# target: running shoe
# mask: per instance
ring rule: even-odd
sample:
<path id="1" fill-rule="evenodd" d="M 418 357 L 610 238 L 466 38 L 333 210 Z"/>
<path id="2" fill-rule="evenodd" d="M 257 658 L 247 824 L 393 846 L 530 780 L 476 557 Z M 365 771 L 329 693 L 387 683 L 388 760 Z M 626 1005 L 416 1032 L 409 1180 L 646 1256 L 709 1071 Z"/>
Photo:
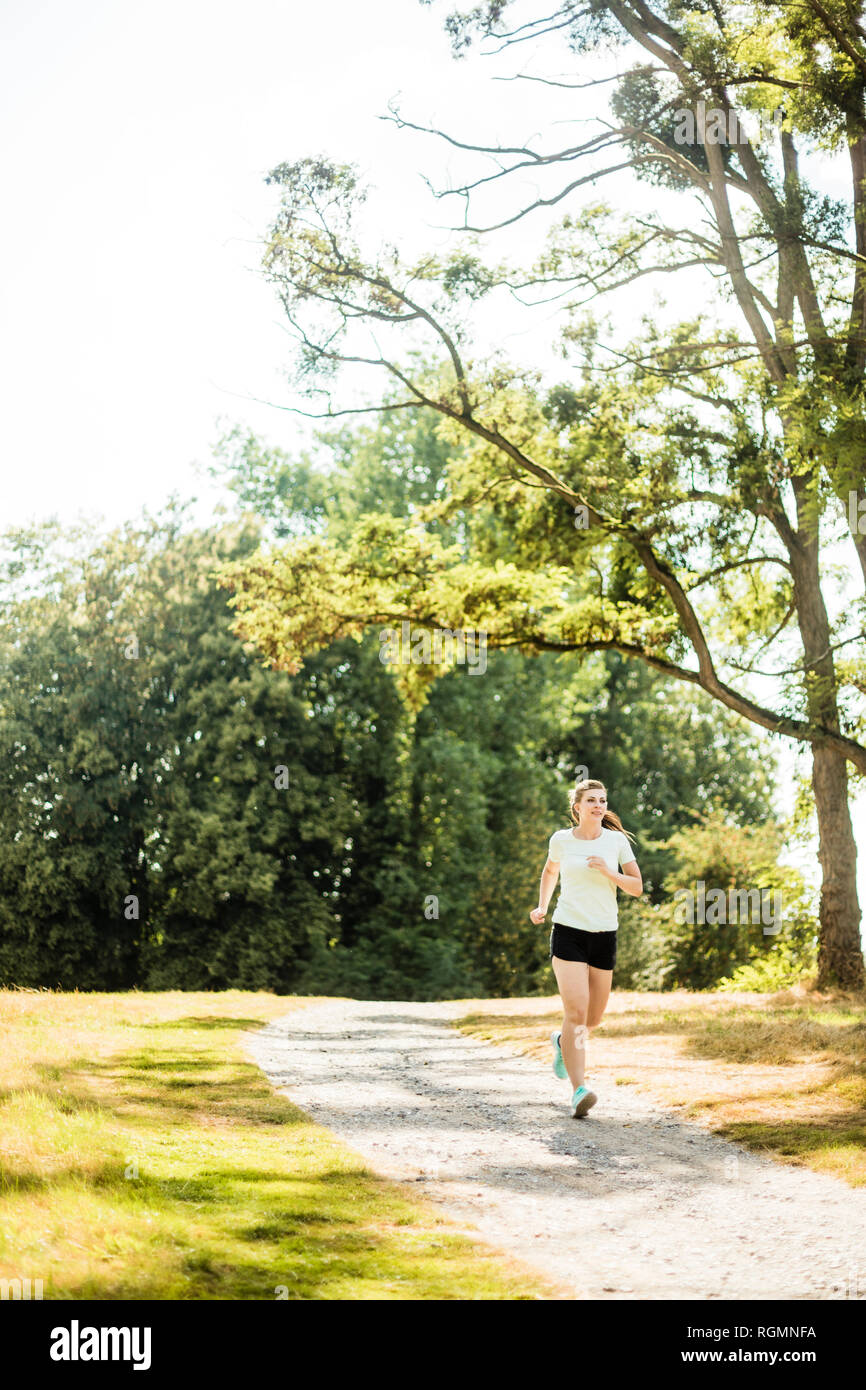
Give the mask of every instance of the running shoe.
<path id="1" fill-rule="evenodd" d="M 583 1084 L 575 1090 L 572 1098 L 573 1116 L 575 1118 L 583 1117 L 597 1101 L 597 1096 L 585 1086 Z"/>
<path id="2" fill-rule="evenodd" d="M 568 1074 L 564 1062 L 561 1050 L 561 1032 L 555 1029 L 550 1036 L 554 1049 L 553 1066 L 553 1070 L 556 1076 L 561 1079 L 568 1079 Z"/>

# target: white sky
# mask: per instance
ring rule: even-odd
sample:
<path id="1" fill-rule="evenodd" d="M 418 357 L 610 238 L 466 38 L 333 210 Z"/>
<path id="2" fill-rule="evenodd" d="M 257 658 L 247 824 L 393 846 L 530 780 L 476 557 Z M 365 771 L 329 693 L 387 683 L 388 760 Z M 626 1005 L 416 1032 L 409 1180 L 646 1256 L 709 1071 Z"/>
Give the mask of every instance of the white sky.
<path id="1" fill-rule="evenodd" d="M 388 238 L 421 248 L 445 243 L 440 227 L 457 217 L 457 206 L 431 204 L 417 171 L 443 178 L 457 166 L 438 143 L 379 120 L 396 95 L 407 117 L 493 142 L 557 131 L 565 143 L 587 128 L 563 123 L 601 110 L 604 95 L 554 92 L 534 84 L 490 81 L 494 72 L 550 72 L 548 49 L 518 51 L 506 60 L 453 59 L 441 26 L 442 9 L 427 10 L 413 0 L 322 0 L 315 5 L 295 0 L 163 0 L 120 6 L 112 0 L 6 0 L 0 15 L 0 164 L 5 211 L 0 223 L 0 379 L 4 388 L 0 433 L 3 480 L 0 525 L 86 513 L 115 522 L 161 504 L 172 491 L 200 496 L 204 512 L 221 496 L 200 473 L 223 423 L 246 423 L 273 444 L 292 450 L 307 433 L 296 417 L 253 400 L 289 401 L 283 382 L 290 349 L 274 293 L 258 275 L 259 246 L 278 201 L 263 176 L 280 161 L 321 153 L 359 165 L 377 187 L 375 206 Z M 543 351 L 555 331 L 553 316 L 540 329 L 509 321 L 497 336 L 522 354 Z M 524 224 L 496 244 L 497 255 L 536 245 L 543 223 Z M 580 80 L 601 75 L 595 61 L 560 75 Z M 856 811 L 858 841 L 866 834 L 865 797 Z M 866 855 L 859 856 L 861 901 L 866 905 Z M 624 313 L 647 301 L 631 291 Z"/>
<path id="2" fill-rule="evenodd" d="M 303 429 L 294 418 L 249 400 L 286 401 L 280 371 L 290 350 L 274 293 L 258 276 L 259 247 L 278 200 L 263 178 L 276 163 L 322 152 L 360 166 L 376 184 L 386 232 L 406 238 L 431 209 L 417 172 L 434 142 L 379 120 L 398 92 L 414 114 L 436 115 L 456 128 L 478 122 L 478 62 L 454 64 L 438 18 L 412 0 L 377 0 L 373 6 L 334 0 L 312 6 L 292 0 L 227 4 L 222 0 L 156 0 L 146 6 L 89 0 L 74 6 L 54 0 L 6 0 L 2 16 L 0 111 L 5 133 L 0 154 L 6 214 L 0 223 L 3 412 L 0 424 L 0 456 L 4 459 L 3 522 L 81 510 L 119 520 L 179 489 L 194 490 L 193 461 L 207 459 L 219 416 L 243 421 L 288 448 Z M 493 94 L 505 114 L 513 104 L 514 87 L 493 83 Z"/>

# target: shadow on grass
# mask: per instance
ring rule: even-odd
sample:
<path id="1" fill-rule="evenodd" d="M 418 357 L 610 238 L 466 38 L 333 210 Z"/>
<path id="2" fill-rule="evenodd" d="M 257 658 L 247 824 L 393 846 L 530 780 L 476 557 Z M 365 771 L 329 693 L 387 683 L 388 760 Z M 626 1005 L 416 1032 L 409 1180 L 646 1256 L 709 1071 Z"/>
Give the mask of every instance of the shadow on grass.
<path id="1" fill-rule="evenodd" d="M 273 1213 L 270 1220 L 240 1230 L 237 1234 L 250 1241 L 280 1241 L 287 1236 L 296 1234 L 301 1230 L 305 1235 L 319 1227 L 332 1227 L 341 1225 L 346 1218 L 323 1213 L 314 1213 L 296 1210 L 286 1210 Z"/>
<path id="2" fill-rule="evenodd" d="M 127 1177 L 129 1161 L 113 1158 L 88 1167 L 75 1162 L 46 1174 L 39 1172 L 23 1163 L 9 1162 L 0 1165 L 0 1197 L 23 1193 L 50 1192 L 60 1195 L 64 1189 L 85 1187 L 104 1194 L 111 1191 L 125 1202 L 152 1204 L 156 1202 L 199 1205 L 203 1203 L 219 1204 L 229 1202 L 227 1187 L 233 1184 L 299 1184 L 315 1187 L 332 1185 L 339 1186 L 377 1177 L 362 1165 L 319 1173 L 303 1174 L 261 1168 L 207 1165 L 197 1175 L 184 1178 L 157 1178 L 142 1168 L 136 1177 Z M 344 1220 L 318 1213 L 308 1219 L 326 1223 Z"/>
<path id="3" fill-rule="evenodd" d="M 430 1293 L 412 1291 L 417 1278 L 423 1287 L 426 1264 L 433 1262 L 433 1255 L 419 1254 L 417 1274 L 407 1273 L 407 1261 L 396 1253 L 390 1239 L 362 1227 L 316 1235 L 316 1227 L 328 1227 L 324 1220 L 312 1228 L 305 1217 L 299 1225 L 273 1223 L 232 1232 L 246 1242 L 250 1253 L 233 1252 L 229 1263 L 221 1251 L 201 1247 L 182 1255 L 167 1287 L 164 1275 L 150 1270 L 133 1277 L 115 1276 L 88 1281 L 63 1290 L 62 1298 L 108 1301 L 149 1300 L 326 1300 L 344 1297 L 364 1298 L 365 1284 L 373 1296 L 379 1297 L 383 1282 L 391 1284 L 390 1297 L 431 1297 Z M 432 1296 L 458 1299 L 467 1297 L 458 1279 L 449 1286 L 448 1274 L 439 1273 L 437 1282 L 445 1287 L 435 1290 Z M 352 1294 L 345 1292 L 350 1283 Z"/>
<path id="4" fill-rule="evenodd" d="M 158 1060 L 145 1053 L 136 1055 L 127 1053 L 122 1056 L 127 1067 L 134 1070 L 157 1071 L 173 1072 L 177 1070 L 196 1071 L 214 1070 L 226 1064 L 215 1058 L 198 1059 L 186 1056 L 176 1057 L 170 1057 Z"/>
<path id="5" fill-rule="evenodd" d="M 239 1299 L 252 1300 L 387 1297 L 476 1297 L 477 1271 L 450 1264 L 449 1252 L 461 1262 L 472 1246 L 461 1234 L 442 1230 L 431 1237 L 424 1217 L 389 1195 L 390 1183 L 360 1167 L 329 1167 L 304 1177 L 260 1168 L 221 1166 L 190 1179 L 125 1181 L 119 1164 L 108 1162 L 98 1171 L 70 1170 L 60 1179 L 21 1169 L 12 1192 L 52 1193 L 61 1211 L 65 1187 L 82 1182 L 108 1199 L 124 1231 L 145 1239 L 144 1262 L 87 1271 L 76 1275 L 58 1263 L 56 1280 L 48 1276 L 48 1297 L 54 1300 L 164 1300 Z M 492 1297 L 506 1297 L 493 1280 Z M 140 1218 L 158 1223 L 141 1229 Z"/>
<path id="6" fill-rule="evenodd" d="M 192 1016 L 179 1019 L 145 1023 L 137 1022 L 131 1025 L 137 1029 L 150 1030 L 170 1031 L 182 1029 L 195 1030 L 231 1029 L 236 1030 L 259 1029 L 268 1021 L 260 1019 L 216 1016 Z"/>
<path id="7" fill-rule="evenodd" d="M 853 1112 L 823 1117 L 812 1122 L 771 1122 L 733 1121 L 723 1125 L 719 1131 L 727 1138 L 745 1145 L 755 1151 L 776 1152 L 786 1157 L 803 1158 L 841 1148 L 849 1148 L 861 1152 L 866 1150 L 866 1127 L 860 1114 L 860 1124 L 851 1122 L 859 1117 Z M 866 1178 L 856 1177 L 850 1180 L 859 1185 L 866 1185 Z"/>
<path id="8" fill-rule="evenodd" d="M 396 1251 L 390 1236 L 370 1229 L 363 1210 L 351 1199 L 361 1172 L 329 1171 L 316 1175 L 315 1184 L 335 1185 L 336 1190 L 326 1199 L 334 1207 L 330 1213 L 287 1205 L 271 1206 L 266 1195 L 247 1196 L 241 1223 L 232 1193 L 218 1188 L 204 1192 L 202 1183 L 155 1182 L 136 1184 L 144 1207 L 172 1226 L 172 1234 L 156 1230 L 151 1237 L 165 1243 L 158 1268 L 151 1264 L 125 1271 L 113 1268 L 62 1281 L 61 1288 L 48 1288 L 51 1299 L 122 1300 L 181 1300 L 222 1299 L 271 1300 L 279 1297 L 330 1298 L 329 1290 L 353 1280 L 362 1291 L 365 1284 L 379 1285 L 384 1274 L 406 1279 L 405 1257 Z M 284 1202 L 293 1180 L 285 1174 L 245 1170 L 219 1175 L 281 1185 Z M 312 1193 L 309 1199 L 311 1207 L 325 1198 Z M 190 1215 L 196 1224 L 190 1229 L 183 1224 Z"/>
<path id="9" fill-rule="evenodd" d="M 20 1193 L 55 1192 L 63 1187 L 82 1186 L 102 1191 L 112 1188 L 120 1190 L 128 1189 L 129 1185 L 125 1178 L 125 1163 L 117 1159 L 110 1159 L 88 1168 L 76 1162 L 46 1175 L 15 1161 L 0 1163 L 0 1195 L 7 1196 Z"/>
<path id="10" fill-rule="evenodd" d="M 18 1196 L 50 1202 L 62 1225 L 67 1211 L 74 1225 L 82 1218 L 88 1193 L 92 1203 L 86 1224 L 98 1249 L 107 1240 L 111 1263 L 76 1273 L 59 1232 L 55 1299 L 275 1299 L 278 1288 L 289 1289 L 289 1298 L 404 1297 L 472 1297 L 479 1276 L 423 1249 L 428 1220 L 390 1182 L 370 1170 L 356 1154 L 332 1153 L 330 1136 L 278 1143 L 285 1126 L 314 1127 L 308 1115 L 276 1093 L 252 1063 L 174 1048 L 167 1038 L 168 1051 L 119 1051 L 96 1060 L 76 1056 L 65 1065 L 37 1064 L 38 1084 L 7 1090 L 2 1098 L 38 1102 L 29 1111 L 50 1134 L 53 1111 L 86 1110 L 95 1127 L 84 1124 L 67 1154 L 9 1156 L 0 1170 L 0 1203 L 15 1225 Z M 180 1137 L 185 1172 L 173 1168 L 172 1148 L 163 1159 L 156 1145 L 180 1128 L 190 1131 Z M 91 1135 L 101 1146 L 107 1133 L 115 1153 L 95 1152 L 87 1163 Z M 450 1248 L 455 1236 L 436 1233 L 436 1250 Z M 148 1171 L 150 1153 L 167 1174 L 162 1178 Z M 493 1297 L 502 1296 L 502 1286 L 490 1275 Z M 122 1156 L 138 1152 L 136 1169 Z M 26 1229 L 30 1204 L 21 1202 Z"/>
<path id="11" fill-rule="evenodd" d="M 98 1111 L 122 1117 L 126 1124 L 156 1118 L 170 1124 L 184 1124 L 197 1114 L 226 1123 L 272 1126 L 283 1126 L 309 1122 L 307 1116 L 284 1097 L 279 1097 L 266 1088 L 255 1068 L 248 1063 L 178 1056 L 157 1058 L 125 1053 L 98 1062 L 80 1058 L 61 1069 L 55 1066 L 46 1069 L 52 1081 L 59 1083 L 57 1091 L 43 1086 L 38 1093 L 59 1110 Z M 149 1073 L 154 1079 L 153 1091 L 140 1090 Z M 86 1087 L 89 1080 L 101 1083 L 98 1095 Z M 36 1088 L 23 1086 L 20 1093 L 31 1096 Z M 8 1089 L 0 1099 L 10 1099 L 15 1093 Z"/>

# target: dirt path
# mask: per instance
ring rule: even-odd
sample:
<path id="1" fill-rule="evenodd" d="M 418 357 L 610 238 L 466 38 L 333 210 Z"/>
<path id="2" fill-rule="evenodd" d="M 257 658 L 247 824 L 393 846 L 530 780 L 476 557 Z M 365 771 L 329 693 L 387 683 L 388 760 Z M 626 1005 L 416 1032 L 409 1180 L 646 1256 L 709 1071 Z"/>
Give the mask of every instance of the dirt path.
<path id="1" fill-rule="evenodd" d="M 568 1108 L 570 1087 L 545 1066 L 510 1049 L 466 1038 L 446 1022 L 466 1014 L 464 1002 L 414 1003 L 332 1000 L 310 1005 L 246 1038 L 247 1051 L 278 1089 L 387 1176 L 418 1183 L 418 1189 L 451 1220 L 565 1284 L 575 1298 L 634 1299 L 866 1299 L 866 1189 L 851 1189 L 838 1180 L 757 1157 L 660 1108 L 628 1086 L 596 1085 L 600 1102 L 585 1120 L 574 1121 Z"/>

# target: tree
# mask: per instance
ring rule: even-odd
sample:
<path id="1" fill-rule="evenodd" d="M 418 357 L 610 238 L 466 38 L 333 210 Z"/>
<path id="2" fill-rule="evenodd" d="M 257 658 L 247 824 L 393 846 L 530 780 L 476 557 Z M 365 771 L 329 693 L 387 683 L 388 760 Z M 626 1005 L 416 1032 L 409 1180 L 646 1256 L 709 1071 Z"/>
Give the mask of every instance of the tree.
<path id="1" fill-rule="evenodd" d="M 605 652 L 577 667 L 548 652 L 533 661 L 509 651 L 493 652 L 482 682 L 459 668 L 435 684 L 417 715 L 405 708 L 372 631 L 359 644 L 346 637 L 309 656 L 295 675 L 270 670 L 231 633 L 232 615 L 210 572 L 221 560 L 249 555 L 262 530 L 248 519 L 206 531 L 189 530 L 182 507 L 102 536 L 87 530 L 62 535 L 52 526 L 6 536 L 2 553 L 3 602 L 0 606 L 0 726 L 8 753 L 0 769 L 0 982 L 33 987 L 251 989 L 411 998 L 530 992 L 550 987 L 545 937 L 527 918 L 550 828 L 566 822 L 566 788 L 580 760 L 607 778 L 637 835 L 651 897 L 672 867 L 672 856 L 658 843 L 717 802 L 733 823 L 769 819 L 767 771 L 752 736 L 731 717 L 725 726 L 652 673 Z M 348 536 L 368 477 L 404 521 L 434 486 L 448 452 L 420 420 L 408 469 L 406 429 L 341 432 L 330 469 L 316 460 L 315 495 L 333 498 Z M 307 471 L 245 439 L 237 462 L 244 489 L 281 479 L 286 499 L 268 517 L 276 530 L 315 522 Z M 393 486 L 375 471 L 378 454 L 388 460 Z M 406 475 L 415 475 L 416 493 L 405 495 Z"/>
<path id="2" fill-rule="evenodd" d="M 454 460 L 440 497 L 418 513 L 410 533 L 388 520 L 365 519 L 348 549 L 317 535 L 228 571 L 241 631 L 291 671 L 305 653 L 371 623 L 408 619 L 421 626 L 484 628 L 491 644 L 541 651 L 617 651 L 700 689 L 744 719 L 810 748 L 821 867 L 819 983 L 859 989 L 864 984 L 848 774 L 866 772 L 862 592 L 833 617 L 827 546 L 845 534 L 866 577 L 866 527 L 861 531 L 866 347 L 866 37 L 854 6 L 840 0 L 735 5 L 592 0 L 507 28 L 508 0 L 496 0 L 447 21 L 457 51 L 481 35 L 506 48 L 547 38 L 578 54 L 618 43 L 639 60 L 612 82 L 612 120 L 581 144 L 548 150 L 521 141 L 495 150 L 437 131 L 461 149 L 493 160 L 492 168 L 450 190 L 471 210 L 478 195 L 528 169 L 557 184 L 496 226 L 580 196 L 578 190 L 624 169 L 666 190 L 659 209 L 640 213 L 592 202 L 563 217 L 536 266 L 520 271 L 482 261 L 479 244 L 407 264 L 395 247 L 363 247 L 362 191 L 353 170 L 319 159 L 281 165 L 269 175 L 284 195 L 263 262 L 299 343 L 298 386 L 320 399 L 328 418 L 354 410 L 333 396 L 343 364 L 384 372 L 392 387 L 375 410 L 436 412 L 449 439 L 470 437 L 474 447 Z M 564 342 L 577 363 L 577 378 L 543 390 L 539 376 L 478 355 L 470 339 L 475 304 L 495 296 L 531 302 L 562 295 Z M 699 314 L 668 326 L 646 320 L 634 341 L 608 345 L 584 307 L 645 275 L 688 276 L 706 270 L 714 319 Z M 850 197 L 833 202 L 810 184 L 805 165 L 818 148 L 841 153 L 849 164 Z M 762 144 L 748 133 L 751 118 L 774 113 L 771 139 Z M 496 229 L 466 213 L 462 229 L 475 236 Z M 464 526 L 442 543 L 435 530 L 457 518 Z M 422 701 L 424 678 L 412 676 L 405 692 Z"/>
<path id="3" fill-rule="evenodd" d="M 302 679 L 267 671 L 233 634 L 223 594 L 212 581 L 212 569 L 221 558 L 248 553 L 259 533 L 248 522 L 219 530 L 162 532 L 150 555 L 142 555 L 132 586 L 140 608 L 140 660 L 146 673 L 151 724 L 157 728 L 149 750 L 152 788 L 147 826 L 147 868 L 150 902 L 149 924 L 139 963 L 139 982 L 150 988 L 295 990 L 339 931 L 339 870 L 356 813 L 341 763 L 340 746 L 327 721 L 310 718 L 311 689 L 333 663 L 333 654 L 313 661 Z"/>
<path id="4" fill-rule="evenodd" d="M 375 825 L 358 858 L 374 882 L 351 879 L 368 909 L 356 918 L 349 901 L 343 904 L 343 941 L 350 949 L 328 977 L 329 992 L 387 991 L 404 998 L 414 983 L 407 975 L 422 949 L 426 968 L 417 985 L 439 998 L 443 992 L 517 994 L 549 986 L 546 936 L 526 921 L 550 830 L 567 822 L 565 791 L 580 765 L 604 780 L 637 840 L 647 894 L 655 902 L 677 859 L 665 842 L 678 831 L 689 832 L 696 813 L 714 811 L 730 825 L 772 823 L 769 769 L 748 726 L 704 697 L 610 651 L 589 656 L 578 666 L 552 652 L 528 659 L 515 651 L 495 651 L 481 681 L 457 667 L 427 689 L 421 707 L 406 716 L 404 743 L 406 813 L 400 834 L 386 839 Z M 347 547 L 371 502 L 404 527 L 440 488 L 455 447 L 438 437 L 434 415 L 407 411 L 321 433 L 318 450 L 295 459 L 240 429 L 228 432 L 217 451 L 220 476 L 278 537 L 326 533 L 337 547 Z M 387 738 L 394 707 L 379 688 L 375 740 L 370 746 L 371 774 L 394 761 L 396 745 Z M 379 892 L 383 842 L 389 846 L 394 878 Z M 372 734 L 363 685 L 350 702 Z M 363 636 L 359 654 L 377 652 L 377 635 L 373 629 Z M 429 897 L 436 917 L 427 922 L 420 910 Z M 466 519 L 458 520 L 451 537 L 465 531 Z M 341 638 L 341 652 L 355 645 Z"/>
<path id="5" fill-rule="evenodd" d="M 369 737 L 351 751 L 352 781 L 366 809 L 357 819 L 339 896 L 338 947 L 327 962 L 315 961 L 302 987 L 359 997 L 430 998 L 525 994 L 549 990 L 548 938 L 527 919 L 527 904 L 534 901 L 550 830 L 568 824 L 565 792 L 579 762 L 604 779 L 638 844 L 648 898 L 658 902 L 678 868 L 667 838 L 678 831 L 688 838 L 696 809 L 718 808 L 727 825 L 772 823 L 768 767 L 757 742 L 734 716 L 716 714 L 706 697 L 678 691 L 646 669 L 633 668 L 615 653 L 602 653 L 570 669 L 552 652 L 528 661 L 515 651 L 493 651 L 482 681 L 457 668 L 434 683 L 420 709 L 400 715 L 393 683 L 378 660 L 379 642 L 372 630 L 351 657 L 352 642 L 345 638 L 305 659 L 293 682 L 325 658 L 341 671 L 338 717 Z M 688 947 L 677 940 L 668 952 L 673 963 Z M 327 716 L 329 702 L 315 703 L 316 718 Z M 728 957 L 713 954 L 721 974 Z"/>
<path id="6" fill-rule="evenodd" d="M 812 966 L 815 922 L 810 893 L 797 870 L 779 864 L 781 845 L 777 827 L 770 824 L 736 827 L 716 813 L 697 818 L 687 831 L 677 831 L 667 844 L 674 856 L 674 867 L 667 880 L 664 902 L 648 912 L 642 903 L 635 904 L 639 921 L 657 942 L 660 978 L 667 988 L 711 989 L 724 977 L 746 966 L 793 970 L 795 975 Z M 745 878 L 752 887 L 753 899 L 749 904 L 737 894 Z M 694 885 L 682 895 L 682 884 Z"/>
<path id="7" fill-rule="evenodd" d="M 339 890 L 348 836 L 360 812 L 343 768 L 343 749 L 326 720 L 310 718 L 309 691 L 335 661 L 334 652 L 312 660 L 302 681 L 264 670 L 231 632 L 231 614 L 209 573 L 215 563 L 250 551 L 257 539 L 249 525 L 200 534 L 184 527 L 183 509 L 170 508 L 164 516 L 100 536 L 85 530 L 63 536 L 52 525 L 4 537 L 4 599 L 0 613 L 0 727 L 8 753 L 0 770 L 0 981 L 6 984 L 86 989 L 235 987 L 291 990 L 339 933 Z"/>
<path id="8" fill-rule="evenodd" d="M 129 537 L 116 536 L 97 553 L 88 553 L 82 533 L 61 536 L 55 525 L 4 537 L 2 605 L 0 609 L 0 728 L 5 755 L 0 779 L 0 982 L 31 986 L 120 989 L 136 984 L 139 955 L 150 909 L 145 850 L 151 782 L 149 749 L 157 730 L 148 717 L 146 686 L 137 651 L 136 615 L 121 600 L 140 549 Z"/>

